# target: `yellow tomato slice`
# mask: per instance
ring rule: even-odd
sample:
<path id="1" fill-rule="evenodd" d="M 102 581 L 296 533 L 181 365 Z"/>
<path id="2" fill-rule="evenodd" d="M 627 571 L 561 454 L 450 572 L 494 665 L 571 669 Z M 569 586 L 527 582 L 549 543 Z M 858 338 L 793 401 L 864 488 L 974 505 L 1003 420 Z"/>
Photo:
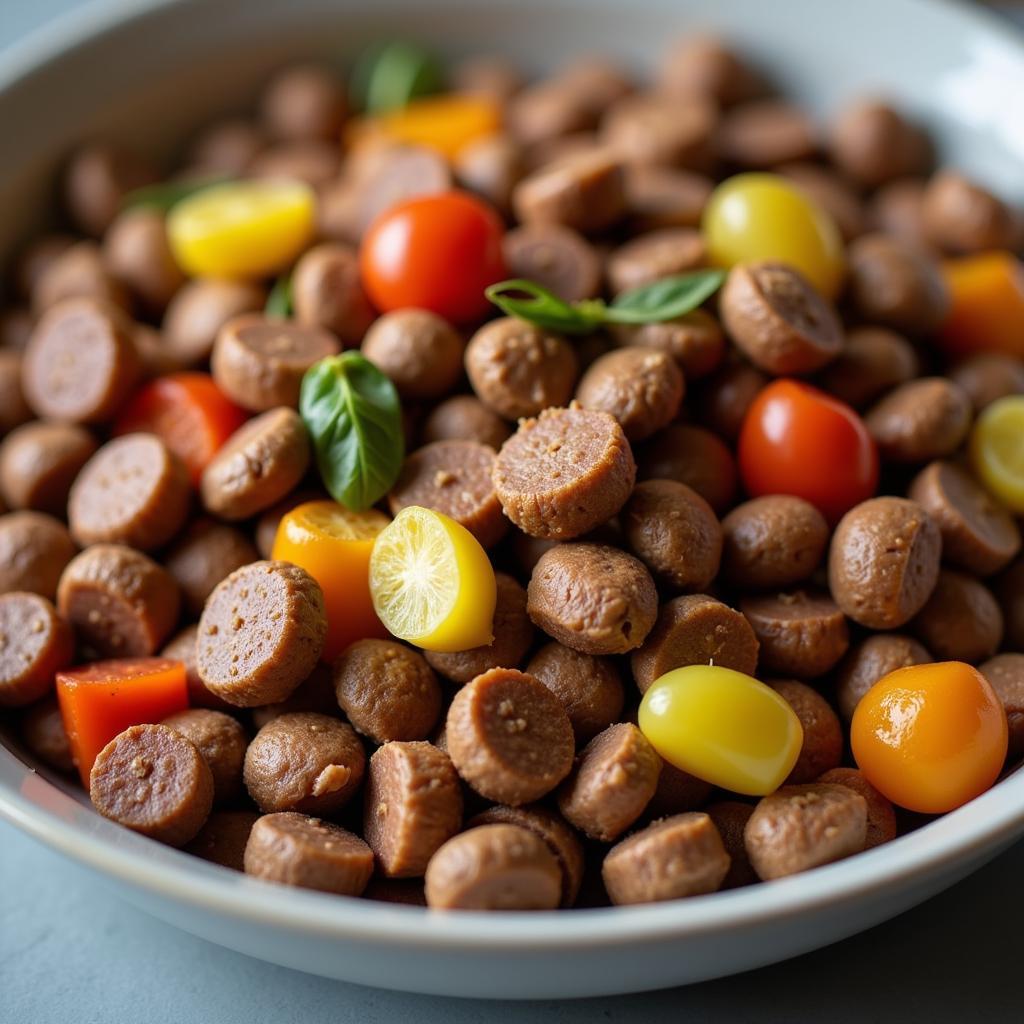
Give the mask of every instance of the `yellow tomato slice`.
<path id="1" fill-rule="evenodd" d="M 1016 514 L 1024 515 L 1024 396 L 1008 396 L 993 402 L 982 411 L 976 423 L 971 437 L 970 452 L 975 473 L 989 492 Z"/>

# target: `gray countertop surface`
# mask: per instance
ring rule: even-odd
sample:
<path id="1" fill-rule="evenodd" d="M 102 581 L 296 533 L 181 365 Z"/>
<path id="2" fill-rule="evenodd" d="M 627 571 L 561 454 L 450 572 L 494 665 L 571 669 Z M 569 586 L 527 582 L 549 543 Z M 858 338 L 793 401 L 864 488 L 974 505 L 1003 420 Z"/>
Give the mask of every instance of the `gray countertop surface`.
<path id="1" fill-rule="evenodd" d="M 200 1022 L 209 1024 L 252 1024 L 259 1021 L 346 1024 L 467 1024 L 478 1021 L 593 1022 L 709 1021 L 732 1022 L 925 1022 L 1020 1021 L 1020 921 L 1024 915 L 1024 844 L 1018 845 L 954 889 L 880 927 L 829 948 L 761 971 L 687 988 L 647 994 L 574 1002 L 492 1003 L 390 993 L 335 982 L 272 966 L 215 946 L 148 917 L 108 893 L 92 875 L 4 824 L 0 828 L 0 1024 L 80 1024 Z M 0 0 L 0 48 L 57 14 L 77 6 L 74 0 Z"/>

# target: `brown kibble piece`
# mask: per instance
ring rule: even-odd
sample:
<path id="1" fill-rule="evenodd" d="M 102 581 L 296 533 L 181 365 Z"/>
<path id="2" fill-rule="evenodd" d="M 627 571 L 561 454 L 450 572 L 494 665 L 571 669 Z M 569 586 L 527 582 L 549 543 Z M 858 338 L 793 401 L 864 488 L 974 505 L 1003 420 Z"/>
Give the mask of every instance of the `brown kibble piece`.
<path id="1" fill-rule="evenodd" d="M 53 690 L 55 673 L 70 664 L 74 653 L 74 642 L 70 627 L 58 614 L 50 601 L 36 594 L 15 591 L 0 593 L 0 707 L 24 706 L 43 697 Z"/>
<path id="2" fill-rule="evenodd" d="M 504 215 L 510 214 L 512 190 L 526 171 L 523 149 L 517 141 L 506 134 L 496 133 L 465 143 L 454 158 L 454 171 L 460 185 L 485 199 Z M 512 276 L 521 276 L 514 272 Z"/>
<path id="3" fill-rule="evenodd" d="M 252 724 L 258 730 L 275 718 L 283 714 L 295 712 L 313 712 L 334 717 L 338 717 L 338 706 L 331 668 L 321 660 L 315 667 L 308 677 L 284 700 L 252 708 L 250 714 Z"/>
<path id="4" fill-rule="evenodd" d="M 798 590 L 745 598 L 740 603 L 740 609 L 752 626 L 760 645 L 759 664 L 763 671 L 801 678 L 815 678 L 831 670 L 846 652 L 849 644 L 849 633 L 845 617 L 833 599 L 825 593 Z"/>
<path id="5" fill-rule="evenodd" d="M 213 802 L 213 776 L 198 748 L 182 734 L 164 725 L 133 725 L 111 740 L 98 755 L 91 771 L 89 793 L 93 805 L 100 814 L 132 830 L 172 846 L 182 846 L 194 838 L 208 817 Z"/>
<path id="6" fill-rule="evenodd" d="M 391 379 L 400 395 L 407 399 L 437 399 L 452 391 L 461 378 L 465 343 L 459 333 L 443 318 L 427 310 L 410 308 L 391 311 L 376 319 L 366 332 L 362 345 L 362 354 Z"/>
<path id="7" fill-rule="evenodd" d="M 14 283 L 20 296 L 27 299 L 31 298 L 40 279 L 57 258 L 77 243 L 76 235 L 60 232 L 46 232 L 30 239 L 20 251 L 14 263 L 13 272 Z"/>
<path id="8" fill-rule="evenodd" d="M 851 647 L 841 663 L 837 672 L 835 696 L 840 715 L 848 724 L 852 719 L 854 710 L 863 696 L 876 682 L 896 669 L 932 662 L 930 654 L 917 640 L 901 634 L 881 633 L 870 635 Z"/>
<path id="9" fill-rule="evenodd" d="M 552 910 L 559 905 L 562 889 L 562 871 L 556 858 L 544 841 L 528 829 L 508 824 L 488 824 L 471 829 L 448 840 L 432 857 L 426 872 L 426 895 L 428 907 L 439 909 L 478 910 Z"/>
<path id="10" fill-rule="evenodd" d="M 20 721 L 20 735 L 28 749 L 47 766 L 64 774 L 73 774 L 75 770 L 69 739 L 64 725 L 60 707 L 55 696 L 48 696 L 26 709 Z"/>
<path id="11" fill-rule="evenodd" d="M 922 377 L 901 385 L 880 400 L 866 414 L 864 422 L 877 444 L 882 458 L 894 462 L 922 462 L 950 455 L 958 448 L 970 429 L 972 416 L 970 400 L 964 391 L 951 380 L 941 377 Z"/>
<path id="12" fill-rule="evenodd" d="M 752 805 L 733 800 L 728 800 L 711 804 L 706 808 L 706 812 L 719 831 L 724 848 L 730 858 L 730 866 L 720 888 L 724 890 L 732 889 L 752 884 L 759 880 L 751 865 L 744 842 L 744 830 L 754 810 Z"/>
<path id="13" fill-rule="evenodd" d="M 948 370 L 947 375 L 966 392 L 976 414 L 998 399 L 1011 395 L 1024 394 L 1024 359 L 997 352 L 983 352 L 968 357 Z"/>
<path id="14" fill-rule="evenodd" d="M 954 254 L 971 253 L 1005 249 L 1018 250 L 1021 242 L 1021 222 L 1016 211 L 993 194 L 973 181 L 951 169 L 943 169 L 933 176 L 924 191 L 922 202 L 923 227 L 928 240 L 940 249 Z"/>
<path id="15" fill-rule="evenodd" d="M 232 800 L 241 789 L 243 764 L 248 740 L 245 731 L 236 719 L 223 712 L 204 708 L 191 708 L 164 718 L 162 724 L 173 729 L 193 742 L 209 766 L 213 780 L 215 803 L 221 804 Z"/>
<path id="16" fill-rule="evenodd" d="M 835 529 L 830 548 L 828 567 L 829 585 L 832 596 L 844 614 L 859 624 L 872 629 L 893 629 L 907 622 L 923 607 L 934 587 L 938 576 L 942 542 L 938 525 L 922 506 L 910 500 L 886 496 L 862 502 L 846 513 Z"/>
<path id="17" fill-rule="evenodd" d="M 494 487 L 506 515 L 524 532 L 536 537 L 565 540 L 575 538 L 604 523 L 619 511 L 633 489 L 637 470 L 628 441 L 616 420 L 606 413 L 574 407 L 547 410 L 537 418 L 521 422 L 518 430 L 501 448 L 494 467 Z"/>
<path id="18" fill-rule="evenodd" d="M 608 280 L 612 292 L 617 294 L 645 286 L 667 277 L 683 274 L 706 264 L 707 258 L 703 237 L 697 229 L 669 227 L 638 235 L 614 249 L 608 256 L 606 266 Z"/>
<path id="19" fill-rule="evenodd" d="M 709 435 L 722 445 L 722 438 L 734 442 L 738 439 L 743 422 L 751 405 L 758 394 L 767 384 L 769 379 L 764 373 L 743 360 L 735 359 L 728 361 L 704 383 L 699 408 L 702 420 L 714 433 Z M 728 509 L 712 503 L 720 515 Z M 733 472 L 732 488 L 735 489 L 735 468 Z"/>
<path id="20" fill-rule="evenodd" d="M 797 786 L 785 786 L 759 802 L 745 828 L 745 845 L 752 865 L 761 879 L 768 880 L 784 877 L 839 860 L 863 850 L 866 842 L 867 804 L 863 797 L 846 786 L 810 784 Z"/>
<path id="21" fill-rule="evenodd" d="M 387 742 L 370 757 L 364 806 L 364 835 L 375 856 L 378 869 L 388 878 L 420 877 L 426 872 L 428 863 L 438 848 L 459 831 L 462 825 L 463 797 L 458 776 L 447 753 L 426 742 Z"/>
<path id="22" fill-rule="evenodd" d="M 915 378 L 920 371 L 920 360 L 915 349 L 905 338 L 888 328 L 865 326 L 848 331 L 842 353 L 823 370 L 820 380 L 825 389 L 839 399 L 856 408 L 863 408 L 886 392 Z"/>
<path id="23" fill-rule="evenodd" d="M 705 96 L 723 106 L 728 106 L 761 96 L 767 91 L 766 84 L 759 74 L 721 40 L 711 35 L 695 34 L 685 36 L 669 48 L 660 65 L 658 82 L 668 93 L 684 97 L 695 95 Z"/>
<path id="24" fill-rule="evenodd" d="M 175 293 L 185 282 L 185 277 L 175 260 L 168 241 L 164 214 L 151 208 L 137 207 L 123 210 L 113 222 L 104 237 L 103 252 L 106 265 L 111 273 L 137 296 L 147 311 L 158 314 L 162 313 Z"/>
<path id="25" fill-rule="evenodd" d="M 930 146 L 926 135 L 915 125 L 910 123 L 896 110 L 882 100 L 867 98 L 858 100 L 838 112 L 833 122 L 830 137 L 830 153 L 834 162 L 846 174 L 862 186 L 874 188 L 896 179 L 921 173 L 927 169 L 930 157 Z"/>
<path id="26" fill-rule="evenodd" d="M 244 871 L 244 851 L 253 826 L 260 816 L 257 812 L 246 810 L 214 810 L 196 836 L 184 847 L 184 851 L 207 861 L 240 872 Z"/>
<path id="27" fill-rule="evenodd" d="M 33 410 L 27 404 L 23 389 L 22 378 L 24 361 L 21 353 L 13 350 L 0 349 L 0 404 L 0 438 L 31 419 Z"/>
<path id="28" fill-rule="evenodd" d="M 601 138 L 606 147 L 628 167 L 645 166 L 667 167 L 707 173 L 712 170 L 715 162 L 714 137 L 718 120 L 715 107 L 700 96 L 670 97 L 649 93 L 625 97 L 610 107 L 601 122 Z"/>
<path id="29" fill-rule="evenodd" d="M 534 281 L 568 303 L 593 298 L 600 294 L 602 279 L 602 265 L 596 249 L 578 231 L 556 224 L 540 224 L 536 223 L 519 226 L 506 233 L 501 244 L 509 277 Z"/>
<path id="30" fill-rule="evenodd" d="M 918 177 L 908 177 L 894 180 L 879 188 L 872 196 L 869 207 L 869 221 L 876 230 L 898 238 L 919 248 L 927 249 L 929 244 L 925 236 L 923 217 L 923 199 L 927 181 Z"/>
<path id="31" fill-rule="evenodd" d="M 277 138 L 293 141 L 324 140 L 332 142 L 336 141 L 347 113 L 347 104 L 344 88 L 337 75 L 327 68 L 314 63 L 302 63 L 281 70 L 270 79 L 261 97 L 260 110 L 264 124 L 271 135 Z"/>
<path id="32" fill-rule="evenodd" d="M 679 768 L 667 761 L 663 760 L 655 793 L 645 809 L 645 817 L 651 820 L 701 809 L 713 791 L 712 785 Z"/>
<path id="33" fill-rule="evenodd" d="M 337 812 L 349 802 L 361 786 L 366 768 L 366 757 L 362 744 L 352 727 L 336 718 L 311 712 L 293 712 L 277 716 L 259 730 L 244 754 L 244 783 L 249 794 L 264 813 L 291 811 L 328 816 Z"/>
<path id="34" fill-rule="evenodd" d="M 791 785 L 815 781 L 823 773 L 839 766 L 842 760 L 844 739 L 840 720 L 833 709 L 820 693 L 804 683 L 794 680 L 783 680 L 772 684 L 772 688 L 781 695 L 792 708 L 800 722 L 803 733 L 802 747 L 797 761 L 786 780 L 786 784 Z"/>
<path id="35" fill-rule="evenodd" d="M 267 141 L 260 127 L 252 121 L 243 117 L 226 117 L 215 121 L 196 135 L 189 149 L 187 165 L 204 175 L 237 177 L 244 173 L 258 154 L 266 147 Z"/>
<path id="36" fill-rule="evenodd" d="M 836 767 L 824 773 L 816 781 L 820 784 L 830 784 L 844 786 L 859 794 L 865 801 L 867 808 L 866 833 L 865 849 L 869 849 L 895 839 L 897 834 L 897 821 L 895 809 L 890 801 L 885 797 L 856 769 L 844 767 Z"/>
<path id="37" fill-rule="evenodd" d="M 200 616 L 207 599 L 217 585 L 233 571 L 259 559 L 259 555 L 246 534 L 233 527 L 205 519 L 197 519 L 164 558 L 164 564 L 181 589 L 186 609 L 194 616 Z"/>
<path id="38" fill-rule="evenodd" d="M 178 620 L 180 597 L 177 586 L 165 569 L 140 552 L 122 545 L 95 544 L 77 555 L 68 563 L 61 576 L 57 590 L 57 606 L 60 612 L 74 627 L 78 640 L 102 657 L 143 657 L 153 655 L 163 644 Z"/>
<path id="39" fill-rule="evenodd" d="M 525 81 L 523 74 L 516 62 L 501 54 L 484 53 L 465 57 L 457 61 L 450 70 L 450 83 L 456 91 L 478 95 L 491 99 L 500 104 L 505 104 L 523 88 Z"/>
<path id="40" fill-rule="evenodd" d="M 684 423 L 673 423 L 637 450 L 640 480 L 661 479 L 674 480 L 691 488 L 703 498 L 717 514 L 723 514 L 732 506 L 737 486 L 737 473 L 734 457 L 722 439 L 707 429 Z"/>
<path id="41" fill-rule="evenodd" d="M 561 159 L 532 173 L 520 181 L 513 191 L 512 202 L 518 220 L 528 223 L 561 224 L 580 231 L 585 234 L 602 231 L 620 219 L 625 211 L 624 177 L 621 165 L 611 153 L 595 150 Z"/>
<path id="42" fill-rule="evenodd" d="M 678 597 L 662 605 L 655 625 L 644 645 L 632 655 L 631 665 L 634 678 L 641 692 L 645 692 L 653 682 L 672 669 L 694 664 L 711 664 L 754 675 L 758 659 L 758 640 L 749 622 L 742 614 L 710 596 L 698 594 Z"/>
<path id="43" fill-rule="evenodd" d="M 700 309 L 669 320 L 641 325 L 616 325 L 611 328 L 613 336 L 620 345 L 642 347 L 661 351 L 671 356 L 683 372 L 685 381 L 706 376 L 717 368 L 725 355 L 726 343 L 721 327 L 712 315 Z"/>
<path id="44" fill-rule="evenodd" d="M 421 653 L 392 640 L 364 639 L 351 644 L 334 663 L 332 677 L 337 702 L 356 730 L 378 744 L 394 741 L 413 741 L 425 739 L 434 729 L 442 710 L 442 692 L 436 676 Z"/>
<path id="45" fill-rule="evenodd" d="M 786 164 L 774 170 L 794 183 L 801 192 L 833 219 L 844 242 L 849 242 L 863 233 L 867 227 L 867 212 L 859 194 L 846 178 L 836 171 L 809 161 L 800 161 Z"/>
<path id="46" fill-rule="evenodd" d="M 87 234 L 100 237 L 120 211 L 125 196 L 133 190 L 156 180 L 155 170 L 138 155 L 102 142 L 95 142 L 79 147 L 72 156 L 64 172 L 63 195 L 67 209 L 77 227 Z"/>
<path id="47" fill-rule="evenodd" d="M 311 247 L 298 259 L 292 274 L 292 297 L 295 320 L 304 326 L 322 328 L 334 333 L 345 347 L 353 347 L 359 344 L 373 320 L 373 311 L 360 280 L 357 254 L 354 248 L 345 244 L 327 242 Z"/>
<path id="48" fill-rule="evenodd" d="M 974 577 L 949 569 L 942 569 L 931 595 L 911 624 L 914 633 L 938 660 L 977 663 L 994 655 L 1002 640 L 1004 623 L 1001 609 L 991 591 Z"/>
<path id="49" fill-rule="evenodd" d="M 109 308 L 122 315 L 131 310 L 131 300 L 124 285 L 108 270 L 100 245 L 92 241 L 78 241 L 50 259 L 40 271 L 31 293 L 32 310 L 38 315 L 42 315 L 58 304 L 71 299 L 86 300 Z"/>
<path id="50" fill-rule="evenodd" d="M 66 566 L 74 558 L 77 549 L 66 527 L 52 516 L 32 511 L 19 511 L 0 516 L 0 592 L 21 591 L 36 593 L 51 600 L 55 597 L 59 579 Z"/>
<path id="51" fill-rule="evenodd" d="M 76 476 L 97 449 L 97 443 L 88 430 L 75 424 L 34 421 L 20 426 L 9 434 L 0 447 L 0 492 L 10 508 L 30 509 L 61 516 L 65 513 L 69 491 Z"/>
<path id="52" fill-rule="evenodd" d="M 566 712 L 547 688 L 534 677 L 512 669 L 491 669 L 477 677 L 456 694 L 447 715 L 446 734 L 448 751 L 459 774 L 472 788 L 488 799 L 513 805 L 529 803 L 547 794 L 568 774 L 572 766 L 574 746 L 572 729 Z"/>
<path id="53" fill-rule="evenodd" d="M 1024 653 L 1003 653 L 987 660 L 979 666 L 979 670 L 995 691 L 1003 705 L 1006 713 L 1009 733 L 1008 761 L 1013 762 L 1024 754 Z"/>
<path id="54" fill-rule="evenodd" d="M 620 723 L 611 726 L 593 738 L 578 756 L 573 772 L 558 792 L 558 804 L 564 818 L 590 838 L 604 842 L 613 842 L 639 818 L 654 795 L 662 765 L 661 758 L 636 726 L 628 723 Z"/>
<path id="55" fill-rule="evenodd" d="M 233 317 L 262 310 L 266 299 L 265 289 L 251 282 L 235 281 L 208 278 L 198 278 L 186 282 L 175 294 L 168 304 L 162 324 L 163 347 L 167 355 L 185 369 L 205 362 L 211 354 L 218 332 Z"/>
<path id="56" fill-rule="evenodd" d="M 817 128 L 803 109 L 784 101 L 773 99 L 764 99 L 738 105 L 725 114 L 717 134 L 717 143 L 721 157 L 730 164 L 747 169 L 760 169 L 769 168 L 792 161 L 806 160 L 814 156 L 818 148 Z"/>
<path id="57" fill-rule="evenodd" d="M 359 837 L 333 824 L 292 811 L 263 815 L 253 826 L 244 852 L 244 869 L 246 874 L 281 884 L 323 891 L 346 896 L 358 896 L 363 893 L 373 872 L 374 858 L 369 846 Z"/>
<path id="58" fill-rule="evenodd" d="M 497 451 L 512 433 L 512 429 L 507 422 L 474 395 L 456 395 L 439 403 L 427 417 L 423 424 L 421 435 L 424 444 L 454 440 L 471 441 L 488 446 Z"/>

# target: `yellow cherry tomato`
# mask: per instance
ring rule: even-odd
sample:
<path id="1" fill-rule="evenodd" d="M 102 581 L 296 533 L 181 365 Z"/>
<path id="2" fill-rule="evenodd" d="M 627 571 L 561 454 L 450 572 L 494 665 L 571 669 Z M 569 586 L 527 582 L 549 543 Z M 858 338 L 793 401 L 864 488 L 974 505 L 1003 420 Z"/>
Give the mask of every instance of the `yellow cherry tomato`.
<path id="1" fill-rule="evenodd" d="M 796 268 L 826 297 L 835 298 L 842 282 L 845 266 L 841 236 L 831 217 L 789 182 L 779 176 L 765 173 L 746 173 L 727 179 L 714 190 L 703 214 L 702 228 L 711 261 L 718 266 L 730 267 L 738 263 L 769 260 L 784 262 Z"/>
<path id="2" fill-rule="evenodd" d="M 857 705 L 851 725 L 851 745 L 858 767 L 871 784 L 895 804 L 913 811 L 935 814 L 955 809 L 988 789 L 997 779 L 1006 757 L 1008 737 L 1007 720 L 1001 701 L 979 671 L 964 662 L 947 662 L 913 666 L 895 670 L 874 684 Z"/>
<path id="3" fill-rule="evenodd" d="M 670 671 L 655 681 L 645 694 L 639 708 L 638 727 L 663 758 L 680 769 L 727 790 L 748 795 L 767 795 L 779 787 L 790 773 L 800 753 L 804 734 L 799 720 L 788 702 L 773 689 L 744 673 L 713 665 L 690 665 Z"/>
<path id="4" fill-rule="evenodd" d="M 370 587 L 376 614 L 393 635 L 424 649 L 442 652 L 458 652 L 493 642 L 493 619 L 496 600 L 496 583 L 493 569 L 485 551 L 469 531 L 442 513 L 417 506 L 408 506 L 377 536 L 370 561 Z"/>
<path id="5" fill-rule="evenodd" d="M 204 189 L 176 204 L 167 216 L 167 234 L 174 257 L 183 271 L 190 275 L 229 278 L 252 278 L 268 276 L 287 267 L 313 239 L 315 228 L 315 194 L 306 184 L 297 181 L 269 179 L 230 182 Z"/>
<path id="6" fill-rule="evenodd" d="M 971 436 L 970 455 L 975 473 L 989 492 L 1017 515 L 1024 515 L 1024 396 L 1008 396 L 991 403 L 979 415 Z"/>
<path id="7" fill-rule="evenodd" d="M 283 516 L 278 527 L 272 551 L 272 559 L 294 563 L 309 572 L 320 585 L 323 592 L 328 622 L 328 632 L 322 658 L 329 663 L 350 644 L 363 638 L 385 638 L 387 632 L 374 610 L 369 583 L 369 565 L 375 539 L 389 523 L 388 517 L 376 510 L 354 512 L 333 501 L 323 500 L 301 504 Z"/>

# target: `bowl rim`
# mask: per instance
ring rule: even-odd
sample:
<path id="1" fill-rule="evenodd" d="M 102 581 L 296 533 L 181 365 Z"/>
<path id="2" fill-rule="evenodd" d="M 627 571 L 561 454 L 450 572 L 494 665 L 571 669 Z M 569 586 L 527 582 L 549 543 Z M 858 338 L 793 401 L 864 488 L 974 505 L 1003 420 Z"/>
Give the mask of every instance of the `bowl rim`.
<path id="1" fill-rule="evenodd" d="M 801 915 L 827 904 L 839 905 L 877 891 L 898 887 L 922 875 L 995 849 L 1024 830 L 1024 770 L 1015 771 L 972 802 L 886 845 L 791 878 L 693 899 L 646 905 L 523 914 L 484 912 L 436 913 L 422 908 L 378 903 L 370 908 L 367 901 L 267 883 L 160 846 L 160 857 L 152 857 L 152 842 L 108 822 L 24 762 L 0 742 L 0 816 L 39 841 L 94 870 L 176 903 L 254 924 L 271 924 L 280 929 L 370 945 L 438 950 L 455 949 L 507 952 L 609 947 L 637 941 L 654 942 L 683 934 L 711 934 Z M 75 49 L 96 43 L 102 36 L 180 5 L 183 0 L 93 0 L 43 25 L 0 50 L 0 92 L 9 90 Z M 993 12 L 970 6 L 963 0 L 930 0 L 1014 47 L 1024 60 L 1024 40 Z M 42 784 L 47 804 L 44 808 L 20 792 L 29 779 Z M 87 830 L 72 821 L 85 813 L 95 819 Z"/>

